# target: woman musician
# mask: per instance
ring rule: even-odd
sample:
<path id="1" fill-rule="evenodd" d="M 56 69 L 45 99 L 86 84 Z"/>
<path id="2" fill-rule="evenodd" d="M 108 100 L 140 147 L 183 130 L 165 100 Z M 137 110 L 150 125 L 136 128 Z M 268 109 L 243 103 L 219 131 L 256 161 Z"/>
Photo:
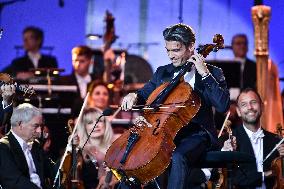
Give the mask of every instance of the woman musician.
<path id="1" fill-rule="evenodd" d="M 112 130 L 111 125 L 106 117 L 101 118 L 93 132 L 91 134 L 89 139 L 81 153 L 82 153 L 83 160 L 81 173 L 82 173 L 81 177 L 83 181 L 84 185 L 86 189 L 104 188 L 113 188 L 118 181 L 114 177 L 110 178 L 106 178 L 108 170 L 103 164 L 104 158 L 106 151 L 114 140 L 114 135 Z M 77 134 L 79 139 L 78 144 L 79 149 L 82 148 L 86 141 L 88 136 L 92 130 L 96 121 L 102 113 L 102 111 L 96 108 L 91 108 L 84 111 L 81 120 L 78 125 Z M 108 187 L 105 186 L 108 185 Z"/>

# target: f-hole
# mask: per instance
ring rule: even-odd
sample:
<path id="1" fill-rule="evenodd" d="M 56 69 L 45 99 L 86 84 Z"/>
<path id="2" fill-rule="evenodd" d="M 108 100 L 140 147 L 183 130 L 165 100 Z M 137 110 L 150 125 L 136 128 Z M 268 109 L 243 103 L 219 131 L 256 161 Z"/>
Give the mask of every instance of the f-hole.
<path id="1" fill-rule="evenodd" d="M 152 134 L 156 136 L 160 133 L 157 131 L 160 127 L 160 121 L 158 118 L 156 121 L 156 125 L 154 129 L 153 130 Z"/>

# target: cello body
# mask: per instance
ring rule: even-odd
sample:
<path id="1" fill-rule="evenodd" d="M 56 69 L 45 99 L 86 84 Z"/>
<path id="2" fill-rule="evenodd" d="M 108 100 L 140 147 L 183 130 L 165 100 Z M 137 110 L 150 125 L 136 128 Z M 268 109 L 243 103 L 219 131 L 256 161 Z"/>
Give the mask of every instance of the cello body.
<path id="1" fill-rule="evenodd" d="M 138 127 L 125 132 L 121 137 L 116 140 L 108 150 L 106 154 L 105 161 L 109 168 L 119 173 L 123 172 L 128 178 L 132 177 L 137 179 L 142 183 L 146 183 L 152 180 L 161 174 L 168 166 L 171 160 L 172 153 L 175 149 L 174 138 L 179 130 L 184 126 L 188 124 L 198 111 L 200 107 L 200 99 L 192 90 L 191 86 L 187 82 L 182 81 L 165 100 L 163 104 L 174 104 L 186 107 L 179 107 L 173 106 L 167 109 L 149 110 L 145 110 L 143 115 L 148 122 L 148 124 L 144 123 Z M 132 132 L 136 132 L 138 134 L 139 138 L 131 150 L 126 159 L 125 163 L 121 163 L 127 147 L 130 136 Z M 146 105 L 149 105 L 162 90 L 167 87 L 168 83 L 165 83 L 157 88 L 148 98 Z M 189 93 L 183 92 L 185 91 L 189 91 Z"/>

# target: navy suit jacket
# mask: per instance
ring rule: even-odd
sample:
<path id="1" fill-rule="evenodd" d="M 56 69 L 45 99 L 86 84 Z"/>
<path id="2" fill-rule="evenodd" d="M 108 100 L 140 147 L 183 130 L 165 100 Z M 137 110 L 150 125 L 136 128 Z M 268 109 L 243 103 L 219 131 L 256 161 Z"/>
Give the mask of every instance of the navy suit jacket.
<path id="1" fill-rule="evenodd" d="M 262 182 L 262 174 L 261 172 L 257 172 L 257 167 L 256 162 L 254 163 L 249 163 L 239 164 L 239 166 L 234 170 L 233 183 L 243 189 L 253 189 L 258 186 L 261 186 Z M 236 151 L 247 153 L 255 157 L 252 145 L 248 136 L 243 127 L 244 126 L 237 126 L 233 131 L 233 136 L 236 136 L 237 143 L 237 147 Z M 276 135 L 265 130 L 264 129 L 263 148 L 263 160 L 281 139 Z M 271 170 L 271 163 L 275 158 L 279 156 L 279 155 L 278 151 L 276 151 L 264 162 L 263 166 L 263 170 L 266 171 Z M 273 184 L 273 178 L 270 178 L 265 180 L 266 187 L 268 188 L 272 188 Z"/>
<path id="2" fill-rule="evenodd" d="M 195 77 L 194 91 L 198 94 L 201 99 L 201 108 L 195 116 L 190 122 L 195 123 L 204 127 L 214 136 L 217 136 L 216 129 L 214 125 L 212 107 L 214 107 L 217 111 L 222 113 L 228 111 L 230 98 L 226 83 L 225 78 L 221 69 L 211 65 L 207 64 L 207 67 L 211 74 L 206 78 L 202 80 L 201 76 L 196 70 Z M 138 104 L 144 104 L 147 99 L 152 92 L 159 86 L 165 82 L 169 81 L 173 78 L 174 74 L 175 68 L 172 63 L 164 66 L 158 67 L 151 80 L 141 89 L 137 91 L 138 99 Z"/>

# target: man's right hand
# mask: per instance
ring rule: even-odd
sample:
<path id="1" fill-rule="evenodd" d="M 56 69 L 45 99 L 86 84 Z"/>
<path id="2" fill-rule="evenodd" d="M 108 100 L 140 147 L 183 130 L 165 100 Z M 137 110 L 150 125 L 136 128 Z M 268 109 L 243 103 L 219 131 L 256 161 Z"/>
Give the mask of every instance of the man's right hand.
<path id="1" fill-rule="evenodd" d="M 236 137 L 234 136 L 232 136 L 232 138 L 227 140 L 224 142 L 224 146 L 222 147 L 222 151 L 235 151 L 237 147 L 236 141 Z"/>
<path id="2" fill-rule="evenodd" d="M 122 110 L 126 111 L 131 110 L 134 104 L 136 103 L 137 99 L 137 94 L 135 93 L 130 93 L 123 98 L 121 106 Z"/>

